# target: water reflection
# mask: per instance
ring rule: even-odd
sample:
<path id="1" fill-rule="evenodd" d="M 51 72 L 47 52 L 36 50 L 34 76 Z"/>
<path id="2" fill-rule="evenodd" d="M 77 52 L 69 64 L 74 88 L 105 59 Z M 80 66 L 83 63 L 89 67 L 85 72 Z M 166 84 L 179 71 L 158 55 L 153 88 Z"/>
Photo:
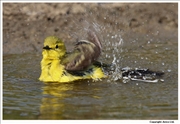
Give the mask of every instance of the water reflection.
<path id="1" fill-rule="evenodd" d="M 40 114 L 39 119 L 63 119 L 63 111 L 65 107 L 65 103 L 64 105 L 63 101 L 66 97 L 70 97 L 72 95 L 65 92 L 73 90 L 73 84 L 47 84 L 42 88 L 43 92 L 43 96 L 44 96 L 42 99 L 42 103 L 40 107 Z"/>
<path id="2" fill-rule="evenodd" d="M 92 111 L 88 108 L 95 107 L 97 104 L 99 108 L 99 106 L 97 102 L 101 97 L 97 95 L 100 89 L 96 87 L 93 87 L 89 86 L 92 82 L 89 80 L 84 80 L 86 81 L 82 81 L 78 82 L 78 81 L 70 83 L 61 83 L 63 84 L 55 83 L 47 83 L 42 87 L 42 91 L 43 97 L 41 103 L 42 101 L 40 108 L 40 116 L 37 118 L 42 119 L 74 119 L 78 118 L 76 115 L 84 113 L 84 114 L 88 114 L 88 115 L 90 119 L 93 114 L 94 117 L 94 112 L 92 113 Z M 79 117 L 82 119 L 83 119 L 83 117 Z M 82 110 L 82 108 L 84 108 L 83 111 Z M 84 111 L 86 111 L 87 112 L 82 112 Z"/>

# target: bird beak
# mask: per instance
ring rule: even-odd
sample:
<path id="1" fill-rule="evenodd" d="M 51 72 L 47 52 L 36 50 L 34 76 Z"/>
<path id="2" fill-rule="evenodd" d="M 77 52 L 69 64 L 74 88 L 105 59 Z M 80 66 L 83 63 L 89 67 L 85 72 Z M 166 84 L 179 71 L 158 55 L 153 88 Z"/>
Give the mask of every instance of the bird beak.
<path id="1" fill-rule="evenodd" d="M 42 48 L 48 50 L 53 49 L 48 46 L 46 46 Z"/>

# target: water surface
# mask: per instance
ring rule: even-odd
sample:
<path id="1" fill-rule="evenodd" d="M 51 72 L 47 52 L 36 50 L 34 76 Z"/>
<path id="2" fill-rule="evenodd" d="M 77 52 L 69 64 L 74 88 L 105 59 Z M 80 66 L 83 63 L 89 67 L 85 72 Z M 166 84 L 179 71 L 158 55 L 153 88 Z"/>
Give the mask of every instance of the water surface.
<path id="1" fill-rule="evenodd" d="M 40 68 L 41 54 L 27 54 L 5 55 L 3 57 L 3 119 L 36 119 L 109 119 L 128 119 L 149 119 L 178 119 L 178 76 L 177 49 L 178 43 L 175 41 L 155 42 L 151 41 L 151 43 L 147 42 L 143 42 L 133 46 L 129 45 L 125 46 L 122 52 L 113 53 L 110 49 L 108 53 L 102 53 L 107 56 L 100 57 L 105 62 L 109 62 L 108 56 L 111 55 L 118 58 L 120 53 L 122 57 L 118 60 L 121 67 L 130 66 L 128 67 L 148 68 L 165 72 L 165 75 L 161 78 L 165 81 L 156 83 L 149 83 L 134 81 L 123 83 L 122 80 L 114 81 L 111 79 L 103 79 L 102 81 L 94 82 L 90 80 L 78 81 L 71 83 L 66 83 L 60 84 L 56 83 L 46 84 L 38 80 L 40 73 Z"/>

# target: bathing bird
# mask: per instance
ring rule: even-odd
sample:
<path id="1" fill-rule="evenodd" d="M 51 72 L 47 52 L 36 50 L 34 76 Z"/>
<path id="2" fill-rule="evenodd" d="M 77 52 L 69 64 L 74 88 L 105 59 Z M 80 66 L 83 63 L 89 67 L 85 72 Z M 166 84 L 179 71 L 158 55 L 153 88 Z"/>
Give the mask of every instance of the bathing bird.
<path id="1" fill-rule="evenodd" d="M 95 81 L 107 77 L 103 71 L 102 64 L 99 62 L 97 60 L 101 53 L 102 49 L 102 45 L 99 38 L 98 37 L 94 31 L 88 30 L 88 35 L 87 40 L 80 40 L 76 43 L 73 51 L 71 52 L 67 52 L 66 47 L 63 41 L 59 38 L 55 36 L 48 36 L 44 41 L 44 45 L 42 53 L 43 57 L 41 61 L 41 74 L 39 78 L 40 81 L 47 82 L 60 82 L 58 83 L 67 82 L 71 82 L 77 80 L 89 79 L 93 79 Z"/>
<path id="2" fill-rule="evenodd" d="M 106 72 L 112 72 L 116 67 L 112 64 L 108 64 L 102 63 L 97 61 L 99 56 L 101 55 L 102 47 L 101 41 L 98 37 L 94 31 L 88 30 L 87 35 L 88 33 L 88 35 L 87 39 L 83 40 L 79 40 L 75 45 L 73 50 L 71 52 L 67 52 L 66 47 L 63 41 L 59 38 L 55 36 L 48 36 L 44 41 L 44 45 L 42 53 L 43 57 L 41 61 L 41 74 L 39 78 L 40 81 L 47 82 L 56 82 L 60 83 L 67 82 L 72 82 L 77 80 L 92 79 L 93 81 L 97 81 L 107 77 L 110 75 Z M 152 71 L 148 69 L 134 69 L 125 67 L 125 68 L 120 69 L 120 73 L 119 74 L 118 79 L 123 79 L 123 81 L 132 80 L 148 82 L 156 82 L 159 80 L 155 77 L 159 77 L 164 74 L 163 72 L 153 71 Z"/>

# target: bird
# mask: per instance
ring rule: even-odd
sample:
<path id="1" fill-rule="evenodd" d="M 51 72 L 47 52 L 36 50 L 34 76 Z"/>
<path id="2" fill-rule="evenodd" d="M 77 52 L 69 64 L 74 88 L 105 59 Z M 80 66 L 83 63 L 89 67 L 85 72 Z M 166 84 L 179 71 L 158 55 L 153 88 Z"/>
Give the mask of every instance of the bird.
<path id="1" fill-rule="evenodd" d="M 74 49 L 70 52 L 69 53 L 66 49 L 65 43 L 59 38 L 55 36 L 49 36 L 45 38 L 42 53 L 41 68 L 41 73 L 39 79 L 40 81 L 45 82 L 53 82 L 64 83 L 73 82 L 79 80 L 91 79 L 94 81 L 98 81 L 102 79 L 103 78 L 107 78 L 116 67 L 113 63 L 109 64 L 103 63 L 98 61 L 99 56 L 101 55 L 102 49 L 102 45 L 100 40 L 95 32 L 91 30 L 87 31 L 88 36 L 86 40 L 80 40 L 75 44 Z M 136 68 L 134 69 L 127 67 L 120 69 L 120 73 L 118 74 L 118 80 L 123 78 L 123 82 L 126 82 L 130 80 L 148 82 L 158 82 L 158 81 L 157 77 L 161 77 L 164 73 L 165 72 L 156 71 L 152 71 L 149 69 L 140 69 Z M 117 78 L 114 79 L 116 82 Z"/>
<path id="2" fill-rule="evenodd" d="M 88 36 L 86 40 L 80 40 L 75 44 L 74 48 L 71 52 L 67 52 L 65 44 L 61 39 L 56 36 L 49 36 L 45 38 L 42 53 L 41 68 L 41 74 L 39 78 L 40 81 L 47 82 L 54 82 L 63 83 L 72 82 L 78 80 L 91 79 L 94 81 L 101 80 L 102 78 L 106 78 L 107 76 L 104 72 L 102 66 L 102 65 L 104 65 L 97 61 L 97 60 L 101 54 L 102 50 L 102 45 L 99 38 L 98 37 L 94 31 L 88 30 L 87 32 Z"/>

